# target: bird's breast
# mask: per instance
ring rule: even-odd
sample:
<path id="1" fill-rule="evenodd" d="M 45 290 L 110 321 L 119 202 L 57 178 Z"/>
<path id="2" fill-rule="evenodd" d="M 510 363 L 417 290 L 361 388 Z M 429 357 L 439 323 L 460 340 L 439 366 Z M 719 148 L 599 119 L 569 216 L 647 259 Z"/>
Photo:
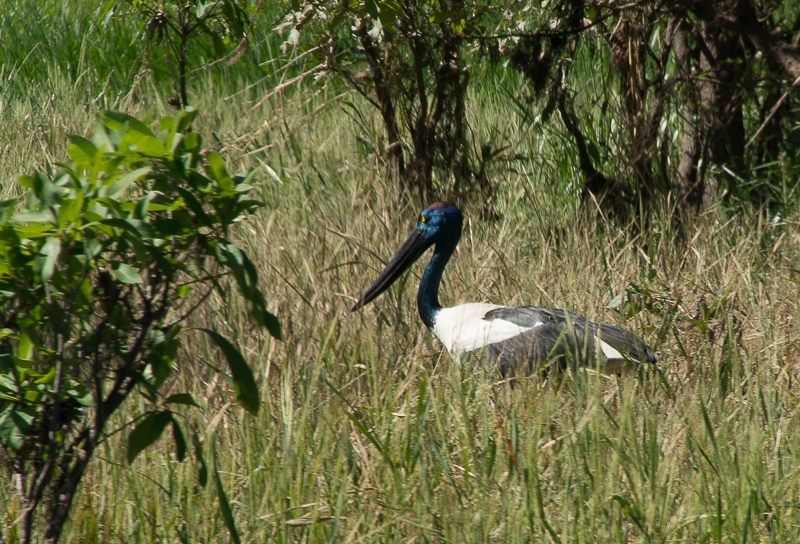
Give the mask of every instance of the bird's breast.
<path id="1" fill-rule="evenodd" d="M 483 318 L 488 312 L 503 307 L 490 304 L 475 303 L 440 309 L 436 315 L 431 329 L 434 334 L 452 354 L 456 355 L 477 350 L 487 345 L 504 341 L 515 337 L 534 328 L 536 324 L 529 327 L 522 326 L 503 319 L 487 320 Z"/>

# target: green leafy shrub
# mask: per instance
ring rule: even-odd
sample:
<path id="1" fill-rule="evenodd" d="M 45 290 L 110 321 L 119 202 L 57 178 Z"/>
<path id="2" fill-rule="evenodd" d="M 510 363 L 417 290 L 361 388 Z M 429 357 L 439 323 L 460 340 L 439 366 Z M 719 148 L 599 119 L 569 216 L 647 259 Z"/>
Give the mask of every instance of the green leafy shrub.
<path id="1" fill-rule="evenodd" d="M 190 129 L 196 112 L 189 110 L 161 119 L 158 135 L 137 119 L 118 112 L 103 112 L 92 141 L 75 135 L 68 151 L 72 161 L 62 165 L 53 180 L 39 173 L 19 178 L 28 191 L 25 204 L 11 201 L 0 203 L 0 459 L 13 473 L 16 491 L 22 502 L 22 541 L 30 541 L 35 512 L 41 504 L 47 513 L 45 541 L 57 541 L 77 487 L 111 416 L 132 393 L 144 395 L 150 406 L 129 436 L 129 461 L 171 427 L 178 460 L 184 459 L 187 447 L 184 427 L 169 406 L 195 403 L 189 392 L 163 396 L 162 387 L 173 372 L 185 320 L 202 305 L 223 275 L 232 275 L 253 319 L 277 338 L 281 329 L 259 289 L 257 271 L 245 253 L 228 239 L 230 227 L 261 203 L 251 199 L 250 177 L 235 180 L 228 174 L 218 153 L 203 151 L 200 135 Z M 254 414 L 259 408 L 259 394 L 251 370 L 236 347 L 215 331 L 205 330 L 227 358 L 238 403 Z"/>

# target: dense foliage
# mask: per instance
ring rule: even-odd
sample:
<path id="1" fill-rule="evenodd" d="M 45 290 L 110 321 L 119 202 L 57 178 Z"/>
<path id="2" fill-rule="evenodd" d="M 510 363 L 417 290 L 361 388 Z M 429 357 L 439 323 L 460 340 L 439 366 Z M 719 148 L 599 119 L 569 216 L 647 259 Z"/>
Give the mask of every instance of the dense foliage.
<path id="1" fill-rule="evenodd" d="M 229 228 L 260 204 L 249 197 L 251 176 L 234 181 L 217 153 L 204 153 L 200 135 L 190 129 L 196 113 L 188 110 L 160 121 L 157 135 L 140 121 L 123 113 L 103 112 L 92 140 L 73 135 L 69 162 L 62 165 L 53 180 L 39 173 L 19 179 L 29 192 L 20 212 L 14 199 L 3 203 L 0 224 L 0 458 L 14 476 L 14 487 L 23 503 L 22 542 L 29 541 L 36 508 L 44 501 L 48 518 L 45 540 L 56 542 L 80 481 L 99 443 L 106 438 L 106 424 L 129 396 L 137 391 L 146 399 L 148 408 L 138 417 L 128 445 L 128 462 L 170 427 L 180 461 L 186 456 L 188 428 L 171 406 L 178 404 L 197 405 L 190 393 L 180 392 L 165 396 L 163 391 L 175 369 L 186 321 L 215 289 L 224 289 L 220 278 L 232 275 L 253 319 L 277 338 L 281 329 L 258 287 L 258 273 L 246 254 L 229 239 Z M 258 411 L 259 395 L 251 370 L 235 346 L 216 331 L 206 330 L 227 358 L 237 399 L 251 413 Z"/>
<path id="2" fill-rule="evenodd" d="M 503 5 L 477 0 L 446 0 L 431 2 L 412 0 L 375 0 L 362 3 L 301 2 L 285 24 L 289 43 L 302 43 L 301 32 L 326 69 L 341 76 L 377 109 L 383 121 L 385 138 L 378 150 L 406 188 L 421 195 L 455 198 L 478 191 L 489 202 L 494 188 L 485 175 L 487 164 L 516 157 L 502 152 L 515 143 L 474 140 L 465 114 L 470 86 L 481 77 L 507 77 L 512 70 L 521 75 L 528 85 L 511 92 L 531 128 L 552 122 L 563 126 L 582 181 L 583 202 L 600 201 L 607 215 L 626 220 L 634 214 L 648 217 L 658 206 L 672 210 L 679 220 L 687 212 L 696 212 L 709 197 L 740 209 L 753 205 L 778 211 L 796 197 L 796 174 L 800 168 L 795 131 L 798 122 L 795 86 L 800 79 L 800 50 L 796 46 L 800 11 L 796 5 L 748 0 L 718 0 L 713 2 L 603 1 L 510 2 Z M 587 88 L 587 71 L 600 78 L 600 85 Z"/>

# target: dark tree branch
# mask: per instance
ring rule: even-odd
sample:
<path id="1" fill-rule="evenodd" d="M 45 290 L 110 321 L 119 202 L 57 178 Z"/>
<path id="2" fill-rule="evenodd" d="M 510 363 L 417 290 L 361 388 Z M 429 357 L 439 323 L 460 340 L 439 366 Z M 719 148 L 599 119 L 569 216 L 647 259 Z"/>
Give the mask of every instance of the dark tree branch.
<path id="1" fill-rule="evenodd" d="M 397 170 L 401 180 L 405 180 L 405 165 L 393 97 L 391 93 L 391 88 L 384 72 L 383 62 L 390 57 L 391 51 L 390 45 L 387 44 L 383 60 L 378 49 L 363 24 L 359 31 L 359 38 L 369 65 L 376 96 L 377 103 L 369 99 L 372 104 L 378 107 L 386 131 L 388 144 L 385 150 L 390 167 Z"/>
<path id="2" fill-rule="evenodd" d="M 782 41 L 780 36 L 767 30 L 759 17 L 752 0 L 677 0 L 677 4 L 683 6 L 704 22 L 714 25 L 718 25 L 729 31 L 743 36 L 758 50 L 762 52 L 783 69 L 794 80 L 800 79 L 800 48 L 793 44 Z"/>

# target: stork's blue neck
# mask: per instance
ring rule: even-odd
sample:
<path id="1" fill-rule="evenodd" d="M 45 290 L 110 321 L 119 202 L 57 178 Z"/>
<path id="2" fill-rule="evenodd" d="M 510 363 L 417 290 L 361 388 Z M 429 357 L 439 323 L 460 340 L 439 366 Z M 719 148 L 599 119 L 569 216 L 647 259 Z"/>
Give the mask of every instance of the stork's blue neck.
<path id="1" fill-rule="evenodd" d="M 458 243 L 458 237 L 452 240 L 442 240 L 436 244 L 434 253 L 422 276 L 417 296 L 418 312 L 423 322 L 428 328 L 432 328 L 437 314 L 442 309 L 438 299 L 438 293 L 444 269 L 451 257 Z"/>

